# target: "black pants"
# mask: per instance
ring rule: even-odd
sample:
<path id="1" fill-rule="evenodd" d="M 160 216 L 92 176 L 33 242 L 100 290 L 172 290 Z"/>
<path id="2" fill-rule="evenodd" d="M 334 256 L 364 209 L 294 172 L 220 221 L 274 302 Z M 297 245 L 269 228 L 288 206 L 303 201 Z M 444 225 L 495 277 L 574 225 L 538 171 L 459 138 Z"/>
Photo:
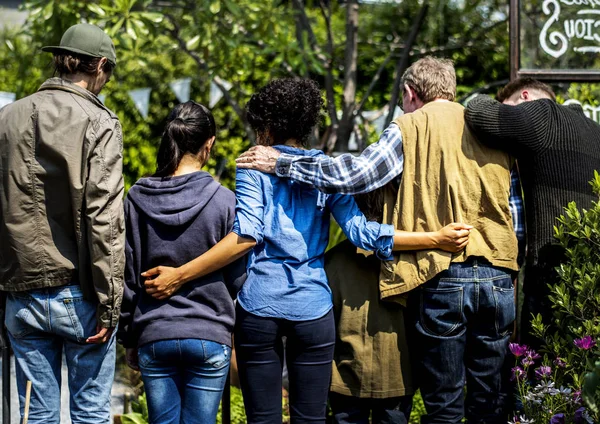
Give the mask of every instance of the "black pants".
<path id="1" fill-rule="evenodd" d="M 236 312 L 235 345 L 240 379 L 248 423 L 280 423 L 282 419 L 282 378 L 283 356 L 285 351 L 289 379 L 289 402 L 291 423 L 325 423 L 328 392 L 330 384 L 335 336 L 335 324 L 332 310 L 319 319 L 308 321 L 291 321 L 280 319 L 260 317 L 249 313 L 238 305 Z M 285 350 L 282 343 L 282 336 L 287 338 Z"/>
<path id="2" fill-rule="evenodd" d="M 362 398 L 347 396 L 336 393 L 330 393 L 330 405 L 333 413 L 334 423 L 339 424 L 380 424 L 407 424 L 410 418 L 412 406 L 412 396 L 406 396 L 382 399 Z"/>

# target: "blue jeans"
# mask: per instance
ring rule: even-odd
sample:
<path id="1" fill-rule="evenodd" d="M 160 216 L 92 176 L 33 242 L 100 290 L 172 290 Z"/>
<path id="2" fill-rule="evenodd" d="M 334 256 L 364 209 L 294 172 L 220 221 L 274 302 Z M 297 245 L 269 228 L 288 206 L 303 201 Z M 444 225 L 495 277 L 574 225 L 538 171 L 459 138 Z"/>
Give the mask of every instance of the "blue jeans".
<path id="1" fill-rule="evenodd" d="M 412 295 L 413 315 L 416 325 L 416 340 L 417 358 L 421 358 L 417 368 L 421 391 L 427 412 L 422 418 L 421 423 L 460 423 L 466 414 L 469 423 L 507 423 L 503 413 L 507 395 L 504 391 L 506 386 L 502 380 L 506 373 L 502 372 L 515 317 L 514 287 L 511 276 L 502 269 L 493 267 L 484 261 L 471 260 L 461 264 L 452 264 L 450 268 L 422 286 Z M 465 383 L 467 387 L 465 407 Z"/>
<path id="2" fill-rule="evenodd" d="M 138 348 L 139 364 L 147 397 L 150 424 L 185 424 L 189 423 L 206 424 L 215 423 L 220 400 L 228 375 L 231 353 L 231 347 L 211 341 L 199 339 L 174 339 L 152 342 Z"/>
<path id="3" fill-rule="evenodd" d="M 238 303 L 236 311 L 235 342 L 237 363 L 248 423 L 253 424 L 263 424 L 282 423 L 282 380 L 283 358 L 285 353 L 289 379 L 289 405 L 291 422 L 297 424 L 309 422 L 314 423 L 325 423 L 328 393 L 331 378 L 333 355 L 335 340 L 335 324 L 332 310 L 319 319 L 305 321 L 292 321 L 284 319 L 261 317 L 247 312 Z M 282 336 L 286 337 L 285 351 L 282 342 Z"/>
<path id="4" fill-rule="evenodd" d="M 86 338 L 96 334 L 96 305 L 84 299 L 79 286 L 64 286 L 53 288 L 9 293 L 7 297 L 5 323 L 16 359 L 17 385 L 19 396 L 21 418 L 23 415 L 27 380 L 33 381 L 29 414 L 29 424 L 60 424 L 60 396 L 62 356 L 64 351 L 68 372 L 68 384 L 70 395 L 70 413 L 73 424 L 97 424 L 110 422 L 110 400 L 115 368 L 115 334 L 104 344 L 89 344 L 85 342 Z"/>

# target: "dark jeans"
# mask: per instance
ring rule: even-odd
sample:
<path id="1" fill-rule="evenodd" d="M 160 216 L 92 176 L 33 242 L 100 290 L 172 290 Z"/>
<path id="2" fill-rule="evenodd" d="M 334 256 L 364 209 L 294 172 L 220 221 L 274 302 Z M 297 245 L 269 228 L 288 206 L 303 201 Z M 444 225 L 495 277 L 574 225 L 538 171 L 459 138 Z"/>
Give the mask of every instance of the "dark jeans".
<path id="1" fill-rule="evenodd" d="M 335 336 L 334 314 L 330 310 L 326 315 L 318 319 L 309 321 L 290 321 L 282 319 L 260 317 L 249 313 L 238 305 L 236 310 L 235 347 L 241 385 L 248 423 L 280 423 L 282 419 L 282 379 L 283 357 L 285 351 L 289 380 L 289 399 L 291 423 L 318 422 L 325 423 L 328 391 L 330 384 Z M 283 348 L 282 339 L 286 335 L 286 349 Z"/>
<path id="2" fill-rule="evenodd" d="M 362 398 L 347 396 L 332 392 L 329 396 L 329 400 L 333 415 L 334 423 L 341 424 L 375 424 L 407 424 L 410 417 L 412 406 L 412 396 L 406 396 L 382 399 Z"/>
<path id="3" fill-rule="evenodd" d="M 450 268 L 422 286 L 412 296 L 411 302 L 414 306 L 412 315 L 416 325 L 416 346 L 419 350 L 416 358 L 421 358 L 416 371 L 427 413 L 422 419 L 421 423 L 460 423 L 466 414 L 469 423 L 507 423 L 503 411 L 507 396 L 505 386 L 502 382 L 504 365 L 515 316 L 514 290 L 511 275 L 482 261 L 471 260 L 462 264 L 452 264 Z M 467 387 L 465 404 L 465 382 Z"/>

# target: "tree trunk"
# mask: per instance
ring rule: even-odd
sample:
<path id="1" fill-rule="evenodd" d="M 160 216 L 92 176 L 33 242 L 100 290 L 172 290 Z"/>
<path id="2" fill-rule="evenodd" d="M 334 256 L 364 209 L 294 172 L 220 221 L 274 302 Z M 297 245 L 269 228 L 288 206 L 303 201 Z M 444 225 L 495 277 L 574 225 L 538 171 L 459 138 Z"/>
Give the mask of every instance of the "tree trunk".
<path id="1" fill-rule="evenodd" d="M 355 100 L 356 96 L 357 81 L 358 29 L 359 7 L 358 0 L 348 0 L 346 4 L 346 39 L 344 69 L 345 74 L 343 90 L 342 116 L 339 122 L 336 146 L 338 151 L 343 152 L 348 152 L 348 143 L 354 127 L 354 113 L 356 106 Z"/>

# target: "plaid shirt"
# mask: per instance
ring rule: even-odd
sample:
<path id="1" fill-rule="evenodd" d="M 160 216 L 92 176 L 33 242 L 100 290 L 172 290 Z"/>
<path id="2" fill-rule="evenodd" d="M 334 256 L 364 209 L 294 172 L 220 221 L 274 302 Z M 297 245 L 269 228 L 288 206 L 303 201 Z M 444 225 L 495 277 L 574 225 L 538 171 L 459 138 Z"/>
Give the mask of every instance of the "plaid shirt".
<path id="1" fill-rule="evenodd" d="M 400 129 L 396 124 L 392 123 L 382 134 L 378 142 L 371 145 L 364 150 L 360 156 L 355 156 L 351 154 L 343 154 L 335 158 L 324 156 L 314 157 L 283 154 L 279 157 L 276 167 L 276 174 L 281 177 L 287 177 L 311 185 L 324 192 L 333 193 L 355 194 L 369 192 L 381 187 L 402 174 L 404 161 L 402 145 L 402 135 Z M 523 214 L 524 210 L 518 173 L 513 169 L 511 173 L 511 189 L 509 202 L 516 235 L 518 240 L 523 240 L 525 236 Z"/>

